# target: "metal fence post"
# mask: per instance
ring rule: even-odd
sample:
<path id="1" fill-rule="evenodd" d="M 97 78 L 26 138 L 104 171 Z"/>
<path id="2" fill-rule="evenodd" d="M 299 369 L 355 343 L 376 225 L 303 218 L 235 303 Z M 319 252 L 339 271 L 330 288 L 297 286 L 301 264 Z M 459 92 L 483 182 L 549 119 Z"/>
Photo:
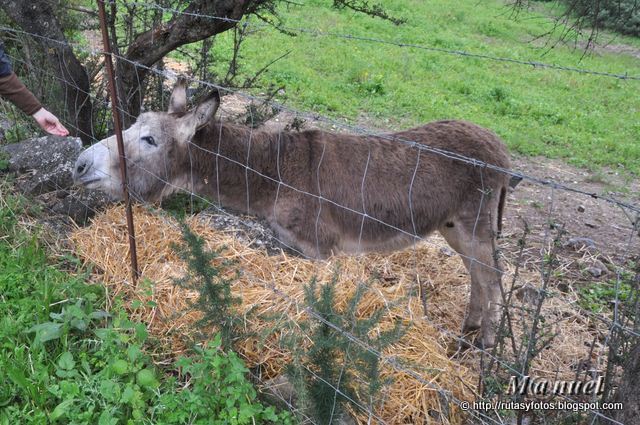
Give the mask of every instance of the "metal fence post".
<path id="1" fill-rule="evenodd" d="M 120 112 L 118 108 L 119 102 L 115 82 L 110 43 L 106 23 L 106 14 L 104 4 L 104 0 L 97 0 L 102 36 L 109 91 L 111 100 L 115 134 L 117 142 L 120 164 L 120 170 L 126 213 L 132 275 L 133 282 L 136 283 L 139 276 L 135 235 L 133 216 L 129 194 L 126 161 L 124 150 Z"/>

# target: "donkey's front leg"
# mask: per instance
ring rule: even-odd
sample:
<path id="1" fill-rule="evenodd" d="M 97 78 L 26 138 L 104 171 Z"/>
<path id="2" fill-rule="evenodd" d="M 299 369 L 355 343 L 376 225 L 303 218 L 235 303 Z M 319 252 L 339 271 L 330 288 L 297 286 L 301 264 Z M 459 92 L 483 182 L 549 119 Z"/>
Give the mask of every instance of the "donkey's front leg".
<path id="1" fill-rule="evenodd" d="M 320 210 L 310 207 L 310 203 L 297 199 L 292 200 L 281 200 L 273 210 L 273 214 L 267 218 L 271 227 L 276 233 L 279 240 L 287 247 L 308 258 L 321 259 L 329 257 L 333 252 L 337 239 L 337 234 L 327 225 L 327 216 Z"/>

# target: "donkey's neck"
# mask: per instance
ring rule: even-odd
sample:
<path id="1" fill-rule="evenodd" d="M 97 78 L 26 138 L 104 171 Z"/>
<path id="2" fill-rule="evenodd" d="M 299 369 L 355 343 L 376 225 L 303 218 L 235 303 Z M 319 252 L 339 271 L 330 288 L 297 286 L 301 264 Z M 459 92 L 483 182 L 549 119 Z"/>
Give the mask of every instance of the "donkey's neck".
<path id="1" fill-rule="evenodd" d="M 277 176 L 277 167 L 278 135 L 233 124 L 216 122 L 204 128 L 195 135 L 184 158 L 186 166 L 186 184 L 195 192 L 225 206 L 240 211 L 265 216 L 270 202 L 275 195 Z"/>

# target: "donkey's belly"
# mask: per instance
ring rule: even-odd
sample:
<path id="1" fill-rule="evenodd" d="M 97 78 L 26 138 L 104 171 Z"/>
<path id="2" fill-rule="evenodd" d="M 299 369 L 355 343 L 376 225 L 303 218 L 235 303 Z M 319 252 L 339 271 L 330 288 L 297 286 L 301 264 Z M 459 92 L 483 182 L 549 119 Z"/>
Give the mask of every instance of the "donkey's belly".
<path id="1" fill-rule="evenodd" d="M 364 238 L 345 238 L 339 242 L 338 251 L 348 254 L 358 254 L 372 252 L 389 252 L 403 249 L 409 246 L 418 239 L 406 234 L 399 232 L 389 237 L 381 240 L 368 240 Z"/>

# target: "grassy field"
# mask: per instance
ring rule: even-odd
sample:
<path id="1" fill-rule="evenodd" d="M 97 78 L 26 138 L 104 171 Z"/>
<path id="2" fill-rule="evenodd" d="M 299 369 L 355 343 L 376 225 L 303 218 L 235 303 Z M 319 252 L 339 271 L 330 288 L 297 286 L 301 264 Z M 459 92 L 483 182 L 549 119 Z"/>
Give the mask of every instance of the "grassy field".
<path id="1" fill-rule="evenodd" d="M 625 169 L 636 175 L 640 172 L 640 112 L 639 81 L 623 80 L 486 60 L 377 43 L 308 34 L 292 37 L 259 25 L 246 41 L 240 62 L 244 73 L 254 72 L 287 51 L 292 53 L 270 67 L 264 75 L 264 82 L 285 86 L 287 103 L 298 109 L 316 112 L 373 128 L 398 129 L 438 119 L 451 118 L 471 120 L 494 130 L 505 139 L 511 149 L 521 154 L 561 158 L 572 164 L 594 169 L 604 166 Z M 537 36 L 551 29 L 554 10 L 540 3 L 536 12 L 522 12 L 515 18 L 504 2 L 465 0 L 453 3 L 441 0 L 390 0 L 382 2 L 390 14 L 408 20 L 401 26 L 350 11 L 331 9 L 329 0 L 306 0 L 280 8 L 285 26 L 339 33 L 524 60 L 531 60 L 621 74 L 640 75 L 640 60 L 630 55 L 601 52 L 584 57 L 582 49 L 560 45 L 552 49 L 543 48 L 544 41 L 530 42 Z M 215 69 L 222 72 L 231 52 L 231 34 L 222 34 L 215 43 Z M 640 46 L 638 40 L 619 37 L 612 42 Z M 601 42 L 610 40 L 612 36 L 602 35 Z"/>

